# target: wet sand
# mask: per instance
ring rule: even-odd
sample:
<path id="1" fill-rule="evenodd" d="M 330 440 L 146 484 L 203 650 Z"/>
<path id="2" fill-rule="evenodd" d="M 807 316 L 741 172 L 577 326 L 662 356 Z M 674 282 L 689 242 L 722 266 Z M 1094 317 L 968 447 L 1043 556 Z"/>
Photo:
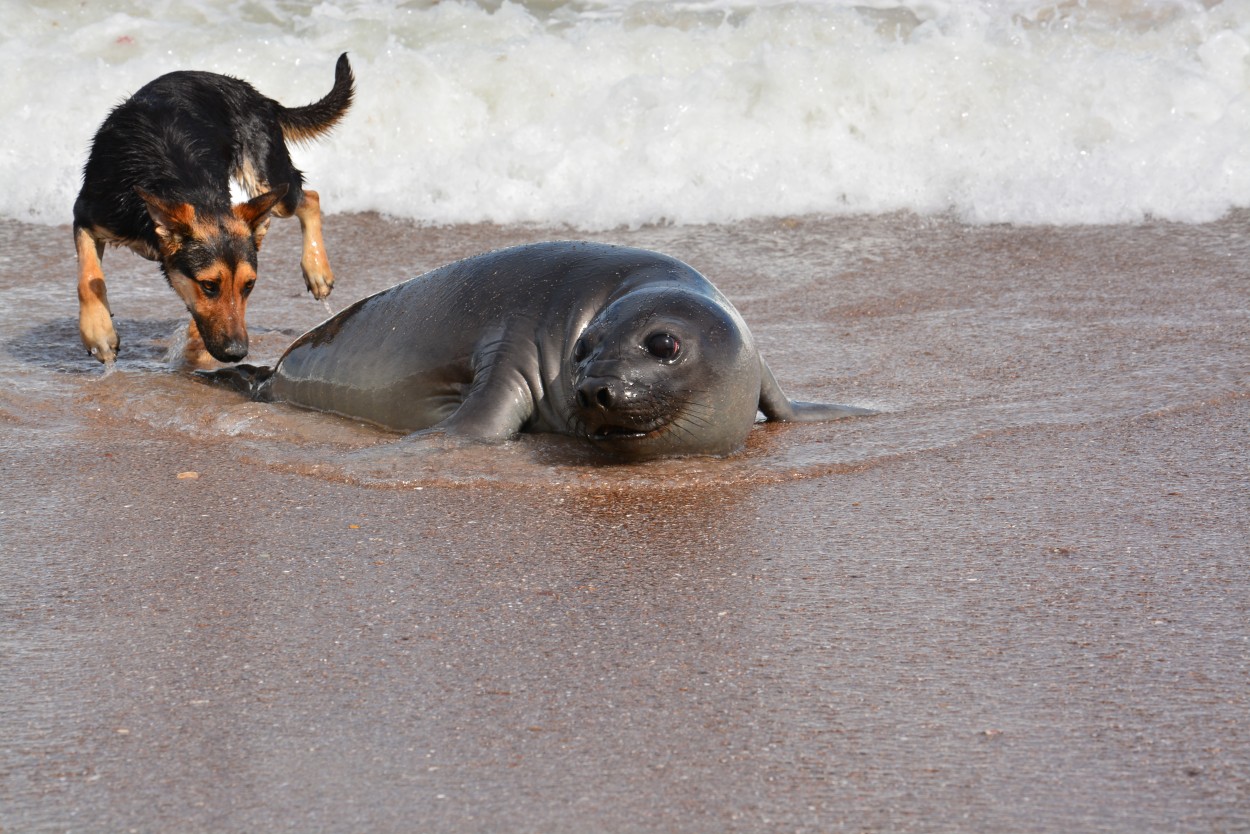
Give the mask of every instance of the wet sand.
<path id="1" fill-rule="evenodd" d="M 0 349 L 9 377 L 0 394 L 2 621 L 0 832 L 123 831 L 1153 832 L 1250 830 L 1250 399 L 1250 215 L 1210 225 L 1016 229 L 901 216 L 636 230 L 592 237 L 674 253 L 707 274 L 739 307 L 790 395 L 873 405 L 886 413 L 839 424 L 759 427 L 737 457 L 607 467 L 548 437 L 449 454 L 334 418 L 252 403 L 189 379 L 163 361 L 183 316 L 152 265 L 114 250 L 104 260 L 124 353 L 109 376 L 78 346 L 70 231 L 0 223 Z M 560 230 L 481 227 L 425 229 L 366 215 L 329 217 L 326 240 L 338 277 L 334 308 L 451 259 L 515 242 L 569 236 Z M 249 316 L 258 361 L 325 315 L 299 286 L 297 229 L 285 222 L 270 231 Z"/>

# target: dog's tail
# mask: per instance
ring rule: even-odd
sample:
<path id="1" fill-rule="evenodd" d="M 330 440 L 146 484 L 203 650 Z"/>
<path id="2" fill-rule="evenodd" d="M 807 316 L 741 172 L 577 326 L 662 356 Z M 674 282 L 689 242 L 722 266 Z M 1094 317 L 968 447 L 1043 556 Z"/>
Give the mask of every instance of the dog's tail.
<path id="1" fill-rule="evenodd" d="M 288 108 L 279 106 L 277 117 L 285 139 L 300 142 L 310 141 L 333 128 L 343 117 L 352 103 L 355 94 L 353 73 L 346 53 L 342 53 L 338 59 L 335 70 L 335 79 L 333 87 L 327 95 L 317 102 L 299 107 Z"/>
<path id="2" fill-rule="evenodd" d="M 268 366 L 256 366 L 248 364 L 239 364 L 214 370 L 195 371 L 195 376 L 207 382 L 223 386 L 244 394 L 254 400 L 265 401 L 266 383 L 275 370 Z"/>

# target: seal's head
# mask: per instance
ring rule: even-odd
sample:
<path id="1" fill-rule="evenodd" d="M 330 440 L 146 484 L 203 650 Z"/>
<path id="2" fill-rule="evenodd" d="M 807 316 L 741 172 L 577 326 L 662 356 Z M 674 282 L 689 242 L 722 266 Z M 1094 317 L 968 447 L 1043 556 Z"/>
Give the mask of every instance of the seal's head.
<path id="1" fill-rule="evenodd" d="M 612 455 L 635 460 L 674 455 L 726 455 L 741 447 L 755 420 L 759 401 L 761 366 L 750 334 L 738 313 L 725 300 L 677 287 L 653 286 L 628 293 L 599 311 L 569 348 L 571 433 L 586 439 Z"/>

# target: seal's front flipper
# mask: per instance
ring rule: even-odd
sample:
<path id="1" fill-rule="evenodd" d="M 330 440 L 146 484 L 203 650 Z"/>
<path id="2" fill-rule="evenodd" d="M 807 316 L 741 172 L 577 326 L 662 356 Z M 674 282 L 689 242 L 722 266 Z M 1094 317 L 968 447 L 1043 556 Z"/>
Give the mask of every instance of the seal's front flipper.
<path id="1" fill-rule="evenodd" d="M 449 437 L 488 443 L 498 443 L 514 439 L 530 419 L 535 410 L 535 397 L 532 384 L 522 369 L 524 362 L 499 361 L 499 350 L 474 357 L 474 377 L 463 399 L 451 414 L 427 430 L 431 433 L 441 433 Z"/>
<path id="2" fill-rule="evenodd" d="M 233 389 L 255 400 L 262 400 L 266 383 L 273 374 L 273 368 L 268 366 L 256 366 L 248 364 L 240 364 L 213 370 L 195 371 L 195 376 L 205 381 Z"/>
<path id="3" fill-rule="evenodd" d="M 519 418 L 513 409 L 505 406 L 517 402 L 512 400 L 505 404 L 490 402 L 476 403 L 471 398 L 467 400 L 449 417 L 429 428 L 413 432 L 409 437 L 442 435 L 450 440 L 462 440 L 481 443 L 499 443 L 514 439 L 520 433 L 525 421 Z"/>
<path id="4" fill-rule="evenodd" d="M 856 406 L 793 401 L 789 399 L 779 385 L 767 364 L 761 359 L 761 387 L 759 403 L 759 409 L 768 421 L 807 422 L 829 421 L 855 416 L 873 415 L 879 412 L 873 410 Z"/>

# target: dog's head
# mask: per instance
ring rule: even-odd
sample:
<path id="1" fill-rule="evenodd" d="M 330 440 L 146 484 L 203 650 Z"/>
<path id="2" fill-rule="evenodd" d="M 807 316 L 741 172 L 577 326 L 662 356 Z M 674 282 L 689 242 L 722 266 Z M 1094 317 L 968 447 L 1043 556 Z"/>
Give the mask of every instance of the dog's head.
<path id="1" fill-rule="evenodd" d="M 213 357 L 224 362 L 237 362 L 248 354 L 248 338 L 245 321 L 245 305 L 257 279 L 257 253 L 268 227 L 271 212 L 288 190 L 285 184 L 222 212 L 199 211 L 189 203 L 167 201 L 137 188 L 155 225 L 161 263 L 168 281 L 185 303 L 194 320 L 206 348 Z"/>

